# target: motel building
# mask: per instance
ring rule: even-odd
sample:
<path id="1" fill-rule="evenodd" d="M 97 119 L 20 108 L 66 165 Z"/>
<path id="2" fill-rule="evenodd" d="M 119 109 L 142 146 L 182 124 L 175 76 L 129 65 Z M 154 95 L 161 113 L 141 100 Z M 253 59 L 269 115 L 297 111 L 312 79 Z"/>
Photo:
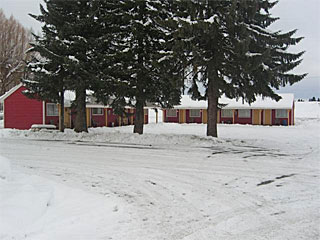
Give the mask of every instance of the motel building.
<path id="1" fill-rule="evenodd" d="M 269 98 L 257 97 L 256 101 L 250 104 L 246 102 L 241 98 L 237 100 L 224 97 L 219 98 L 219 102 L 223 107 L 217 111 L 217 122 L 227 124 L 241 124 L 264 125 L 281 125 L 285 126 L 294 125 L 294 94 L 279 94 L 282 98 L 278 102 Z M 192 100 L 190 96 L 186 95 L 182 95 L 181 104 L 175 106 L 171 109 L 163 109 L 163 122 L 180 123 L 207 123 L 207 101 L 200 101 Z"/>
<path id="2" fill-rule="evenodd" d="M 0 104 L 3 111 L 4 128 L 9 128 L 25 130 L 30 129 L 32 125 L 53 125 L 59 127 L 60 109 L 58 104 L 45 101 L 40 101 L 36 99 L 29 99 L 22 93 L 27 90 L 21 83 L 0 97 Z M 133 125 L 135 119 L 134 115 L 135 113 L 135 109 L 131 107 L 125 108 L 126 116 L 118 116 L 110 106 L 106 106 L 95 102 L 89 91 L 89 96 L 87 97 L 86 112 L 86 118 L 88 127 L 113 127 L 127 125 Z M 71 104 L 75 99 L 75 94 L 71 91 L 66 91 L 65 93 L 64 124 L 66 128 L 73 128 L 76 115 L 75 111 L 71 108 Z M 144 114 L 144 123 L 148 124 L 148 109 L 145 107 Z"/>

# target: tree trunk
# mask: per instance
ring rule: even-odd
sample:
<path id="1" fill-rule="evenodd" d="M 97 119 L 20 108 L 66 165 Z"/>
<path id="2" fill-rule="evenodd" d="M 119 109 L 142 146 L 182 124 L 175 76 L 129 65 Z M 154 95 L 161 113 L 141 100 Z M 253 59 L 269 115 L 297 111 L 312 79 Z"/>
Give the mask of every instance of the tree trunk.
<path id="1" fill-rule="evenodd" d="M 80 87 L 76 89 L 76 112 L 75 125 L 75 129 L 74 127 L 75 132 L 88 132 L 86 120 L 86 90 L 85 88 L 80 86 Z"/>
<path id="2" fill-rule="evenodd" d="M 60 108 L 59 123 L 59 128 L 60 132 L 64 132 L 64 92 L 63 90 L 59 93 L 61 94 L 60 99 Z"/>
<path id="3" fill-rule="evenodd" d="M 134 127 L 134 133 L 143 134 L 144 118 L 144 101 L 140 100 L 142 99 L 137 99 L 136 106 L 135 118 Z"/>
<path id="4" fill-rule="evenodd" d="M 207 93 L 208 99 L 208 110 L 207 108 L 208 115 L 207 132 L 207 136 L 217 137 L 217 120 L 218 106 L 218 102 L 219 94 L 218 87 L 215 83 L 215 79 L 214 74 L 209 74 L 208 85 L 208 89 Z"/>

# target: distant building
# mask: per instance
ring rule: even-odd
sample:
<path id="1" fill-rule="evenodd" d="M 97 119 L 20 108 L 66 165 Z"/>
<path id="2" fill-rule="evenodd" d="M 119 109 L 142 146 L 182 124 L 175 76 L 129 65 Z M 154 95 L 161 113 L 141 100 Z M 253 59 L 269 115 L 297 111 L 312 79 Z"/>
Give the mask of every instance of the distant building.
<path id="1" fill-rule="evenodd" d="M 21 84 L 13 88 L 4 95 L 0 97 L 0 102 L 3 106 L 4 124 L 4 128 L 25 129 L 30 129 L 33 124 L 50 124 L 58 126 L 59 124 L 60 114 L 58 104 L 45 101 L 41 101 L 34 99 L 27 98 L 23 93 L 27 89 Z M 135 116 L 134 118 L 135 108 L 128 107 L 124 110 L 128 113 L 126 117 L 116 115 L 111 107 L 94 102 L 92 97 L 88 99 L 86 106 L 86 118 L 88 127 L 101 127 L 106 126 L 110 127 L 134 124 Z M 69 128 L 73 128 L 76 114 L 74 110 L 71 108 L 71 104 L 75 99 L 75 94 L 70 91 L 66 91 L 65 96 L 65 103 L 64 114 L 65 112 L 64 123 L 65 127 Z M 145 109 L 144 118 L 145 116 L 145 123 L 148 123 L 148 109 Z"/>
<path id="2" fill-rule="evenodd" d="M 253 103 L 249 104 L 241 99 L 230 99 L 225 97 L 219 98 L 219 103 L 225 106 L 218 110 L 217 123 L 236 124 L 269 125 L 294 125 L 294 94 L 278 94 L 283 98 L 277 102 L 277 101 L 268 98 L 257 97 L 257 100 Z M 198 101 L 192 100 L 190 96 L 184 95 L 181 100 L 181 104 L 171 109 L 163 109 L 163 122 L 186 123 L 207 123 L 207 101 Z"/>

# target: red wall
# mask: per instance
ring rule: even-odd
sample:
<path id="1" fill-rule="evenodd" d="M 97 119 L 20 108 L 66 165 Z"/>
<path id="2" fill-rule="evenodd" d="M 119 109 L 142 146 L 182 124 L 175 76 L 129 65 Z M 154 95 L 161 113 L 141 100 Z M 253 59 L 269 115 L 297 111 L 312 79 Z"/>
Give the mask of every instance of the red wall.
<path id="1" fill-rule="evenodd" d="M 92 113 L 92 109 L 90 109 L 91 119 L 91 126 L 94 127 L 102 127 L 106 125 L 105 116 L 105 109 L 103 109 L 103 114 L 101 115 L 93 115 Z"/>
<path id="2" fill-rule="evenodd" d="M 202 123 L 202 110 L 200 110 L 200 117 L 190 117 L 190 111 L 188 108 L 186 111 L 186 123 Z"/>
<path id="3" fill-rule="evenodd" d="M 220 117 L 220 123 L 231 123 L 232 125 L 233 121 L 233 118 L 231 118 L 221 117 L 221 114 Z"/>
<path id="4" fill-rule="evenodd" d="M 283 125 L 284 122 L 287 122 L 287 125 L 290 125 L 291 123 L 291 111 L 293 110 L 290 111 L 289 116 L 289 121 L 288 118 L 276 118 L 276 110 L 272 110 L 272 125 Z"/>
<path id="5" fill-rule="evenodd" d="M 107 126 L 110 127 L 115 126 L 119 126 L 119 117 L 113 113 L 113 109 L 111 108 L 107 108 L 107 119 L 108 123 Z"/>
<path id="6" fill-rule="evenodd" d="M 167 110 L 164 110 L 164 122 L 166 122 L 179 123 L 179 112 L 177 109 L 177 116 L 175 117 L 167 117 Z"/>
<path id="7" fill-rule="evenodd" d="M 59 125 L 59 116 L 46 116 L 45 123 L 48 124 L 52 124 L 58 127 Z"/>
<path id="8" fill-rule="evenodd" d="M 235 113 L 235 122 L 233 123 L 238 124 L 252 124 L 252 110 L 250 110 L 250 118 L 239 118 L 238 115 L 238 110 L 236 110 Z"/>
<path id="9" fill-rule="evenodd" d="M 43 106 L 42 102 L 34 99 L 30 99 L 23 95 L 22 91 L 26 90 L 26 88 L 22 86 L 4 100 L 4 109 L 5 113 L 4 120 L 4 128 L 12 128 L 24 130 L 25 129 L 29 129 L 34 124 L 43 124 Z"/>

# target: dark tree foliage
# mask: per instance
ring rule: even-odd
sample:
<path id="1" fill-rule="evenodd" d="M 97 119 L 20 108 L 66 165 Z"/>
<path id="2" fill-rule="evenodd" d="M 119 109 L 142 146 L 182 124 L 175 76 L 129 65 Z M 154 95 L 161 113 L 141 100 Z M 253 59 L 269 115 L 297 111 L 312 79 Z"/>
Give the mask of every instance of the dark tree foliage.
<path id="1" fill-rule="evenodd" d="M 64 23 L 67 20 L 65 15 L 61 8 L 60 8 L 50 1 L 46 1 L 47 7 L 46 11 L 42 5 L 40 5 L 41 15 L 37 16 L 29 14 L 34 18 L 40 22 L 45 24 L 42 28 L 42 35 L 40 36 L 34 35 L 34 42 L 30 43 L 32 47 L 29 51 L 34 53 L 33 58 L 27 65 L 27 70 L 32 73 L 32 80 L 28 79 L 24 79 L 21 81 L 25 84 L 29 91 L 25 93 L 28 97 L 35 98 L 56 103 L 60 103 L 61 118 L 59 120 L 59 127 L 60 131 L 64 131 L 64 92 L 66 89 L 67 81 L 69 74 L 67 71 L 68 59 L 65 57 L 68 52 L 68 46 L 64 43 L 62 39 Z"/>
<path id="2" fill-rule="evenodd" d="M 63 92 L 67 89 L 74 90 L 76 94 L 75 106 L 76 110 L 75 131 L 78 132 L 87 131 L 86 118 L 86 90 L 91 88 L 97 80 L 98 64 L 92 60 L 101 33 L 97 18 L 99 11 L 99 1 L 75 1 L 45 0 L 46 9 L 41 5 L 41 14 L 38 16 L 30 15 L 45 25 L 42 26 L 43 36 L 35 36 L 36 40 L 33 46 L 33 51 L 39 52 L 41 60 L 29 63 L 29 69 L 34 73 L 34 77 L 33 81 L 25 81 L 28 88 L 39 97 L 46 100 L 59 101 L 63 108 Z M 63 124 L 63 119 L 59 122 Z"/>
<path id="3" fill-rule="evenodd" d="M 177 28 L 171 10 L 175 6 L 169 1 L 151 1 L 143 0 L 139 1 L 130 0 L 126 1 L 117 1 L 113 6 L 114 19 L 110 21 L 114 23 L 112 31 L 116 35 L 110 45 L 105 48 L 103 65 L 108 66 L 103 73 L 100 89 L 94 89 L 99 100 L 107 99 L 107 96 L 112 95 L 114 108 L 121 109 L 126 105 L 132 105 L 136 108 L 135 118 L 134 133 L 143 134 L 144 114 L 144 108 L 147 102 L 159 103 L 161 106 L 168 107 L 173 105 L 179 103 L 181 83 L 180 79 L 182 69 L 175 57 L 173 51 L 174 39 L 173 35 Z M 110 26 L 105 26 L 109 31 L 104 31 L 110 34 Z"/>
<path id="4" fill-rule="evenodd" d="M 281 98 L 273 91 L 279 87 L 297 82 L 304 78 L 306 74 L 300 75 L 291 74 L 290 71 L 300 63 L 303 52 L 294 54 L 287 51 L 290 46 L 299 43 L 303 38 L 293 38 L 296 30 L 283 33 L 279 31 L 273 32 L 268 27 L 279 18 L 271 17 L 270 10 L 278 2 L 272 2 L 268 0 L 249 0 L 245 1 L 237 0 L 214 1 L 204 0 L 198 1 L 191 0 L 187 1 L 179 1 L 182 8 L 188 9 L 187 14 L 180 17 L 181 27 L 180 44 L 185 46 L 188 64 L 192 65 L 193 83 L 190 92 L 195 99 L 208 99 L 208 118 L 207 135 L 217 137 L 217 123 L 218 99 L 223 94 L 231 98 L 242 98 L 250 103 L 254 101 L 256 96 L 261 95 L 278 100 Z M 203 86 L 207 90 L 204 97 L 199 92 L 199 85 Z"/>

